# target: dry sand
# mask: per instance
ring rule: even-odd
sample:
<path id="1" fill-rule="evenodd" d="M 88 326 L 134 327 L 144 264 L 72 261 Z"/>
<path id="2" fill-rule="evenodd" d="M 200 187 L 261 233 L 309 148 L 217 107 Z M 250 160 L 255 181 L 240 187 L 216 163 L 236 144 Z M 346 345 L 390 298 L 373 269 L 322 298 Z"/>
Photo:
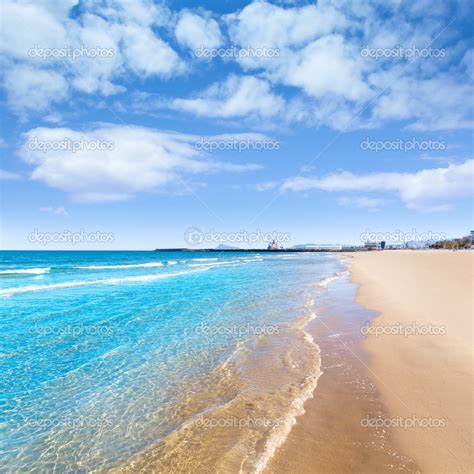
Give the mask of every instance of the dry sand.
<path id="1" fill-rule="evenodd" d="M 386 251 L 355 254 L 352 265 L 352 280 L 360 285 L 356 302 L 381 313 L 371 324 L 381 332 L 394 331 L 397 324 L 410 325 L 416 324 L 416 330 L 431 333 L 423 335 L 369 335 L 363 344 L 372 356 L 370 367 L 374 381 L 380 392 L 391 417 L 416 418 L 416 423 L 439 424 L 434 419 L 445 419 L 445 427 L 392 428 L 394 438 L 403 451 L 414 460 L 424 473 L 461 473 L 474 471 L 472 454 L 473 412 L 473 315 L 474 251 Z"/>
<path id="2" fill-rule="evenodd" d="M 313 398 L 305 403 L 305 413 L 297 421 L 286 441 L 278 450 L 265 473 L 377 473 L 398 471 L 430 473 L 474 473 L 472 457 L 473 403 L 473 283 L 474 251 L 386 251 L 350 254 L 352 281 L 360 285 L 356 299 L 360 306 L 377 312 L 369 327 L 386 332 L 400 331 L 400 324 L 428 334 L 420 335 L 381 335 L 370 334 L 363 340 L 344 347 L 321 334 L 329 324 L 339 324 L 354 310 L 347 300 L 328 305 L 328 314 L 318 313 L 312 333 L 321 348 L 324 374 L 320 379 Z M 410 423 L 418 426 L 403 428 L 363 428 L 360 421 L 367 417 L 388 423 Z"/>

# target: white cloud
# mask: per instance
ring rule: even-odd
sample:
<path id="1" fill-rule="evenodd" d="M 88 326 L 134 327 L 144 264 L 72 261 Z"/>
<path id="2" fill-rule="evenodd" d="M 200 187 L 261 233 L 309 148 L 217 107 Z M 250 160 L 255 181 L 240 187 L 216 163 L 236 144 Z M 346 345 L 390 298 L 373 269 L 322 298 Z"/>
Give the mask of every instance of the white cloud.
<path id="1" fill-rule="evenodd" d="M 444 130 L 472 128 L 473 122 L 471 115 L 471 103 L 465 99 L 474 95 L 474 89 L 472 84 L 466 83 L 458 83 L 455 77 L 448 74 L 440 74 L 436 77 L 428 79 L 420 79 L 409 76 L 390 80 L 386 78 L 386 73 L 372 75 L 371 80 L 381 88 L 386 84 L 387 91 L 376 101 L 373 111 L 373 119 L 385 121 L 402 120 L 409 120 L 413 122 L 406 128 L 419 131 L 436 130 Z"/>
<path id="2" fill-rule="evenodd" d="M 184 67 L 175 51 L 166 43 L 159 38 L 155 36 L 151 30 L 136 26 L 126 26 L 123 31 L 124 51 L 128 66 L 137 73 L 147 76 L 154 74 L 161 77 L 168 77 L 173 74 L 179 73 L 183 71 Z"/>
<path id="3" fill-rule="evenodd" d="M 313 39 L 330 33 L 348 23 L 343 15 L 330 5 L 317 6 L 313 5 L 285 9 L 263 1 L 256 1 L 251 3 L 239 12 L 227 15 L 226 20 L 228 24 L 230 38 L 236 44 L 244 46 L 249 44 L 255 47 L 266 47 L 281 48 L 304 44 Z"/>
<path id="4" fill-rule="evenodd" d="M 288 58 L 287 62 L 269 76 L 274 79 L 278 79 L 285 84 L 301 87 L 308 95 L 318 98 L 333 94 L 348 100 L 357 101 L 367 98 L 370 90 L 363 80 L 361 60 L 357 56 L 357 51 L 345 44 L 343 36 L 338 35 L 330 35 L 313 42 L 301 50 L 295 55 Z"/>
<path id="5" fill-rule="evenodd" d="M 332 192 L 361 191 L 370 192 L 383 192 L 396 193 L 407 207 L 412 209 L 432 211 L 443 210 L 453 201 L 473 196 L 474 168 L 474 160 L 469 160 L 462 164 L 454 164 L 444 168 L 427 169 L 412 173 L 383 172 L 364 175 L 358 175 L 347 172 L 333 174 L 323 178 L 301 177 L 288 178 L 281 187 L 282 191 L 290 190 L 296 192 L 314 189 Z"/>
<path id="6" fill-rule="evenodd" d="M 227 80 L 221 83 L 215 83 L 200 95 L 192 99 L 175 99 L 170 103 L 170 107 L 176 109 L 194 113 L 199 116 L 230 118 L 237 117 L 255 116 L 268 118 L 277 114 L 284 108 L 284 101 L 280 96 L 273 94 L 269 83 L 264 80 L 256 78 L 252 76 L 240 76 L 231 75 Z"/>
<path id="7" fill-rule="evenodd" d="M 5 0 L 2 4 L 2 28 L 0 32 L 0 64 L 2 68 L 2 82 L 12 108 L 19 114 L 44 113 L 49 106 L 73 98 L 75 92 L 105 95 L 123 93 L 136 77 L 169 79 L 190 70 L 168 39 L 175 36 L 178 47 L 198 49 L 201 45 L 212 48 L 222 46 L 228 36 L 232 45 L 253 49 L 274 48 L 279 54 L 235 56 L 235 67 L 241 69 L 224 82 L 212 84 L 204 93 L 190 98 L 162 99 L 171 103 L 173 108 L 215 118 L 271 117 L 290 122 L 299 122 L 311 127 L 322 125 L 341 130 L 381 126 L 387 123 L 400 122 L 407 128 L 419 131 L 469 129 L 473 124 L 470 105 L 473 92 L 472 50 L 463 35 L 465 20 L 472 12 L 468 2 L 456 2 L 448 7 L 424 1 L 411 6 L 397 1 L 387 2 L 384 12 L 373 2 L 321 0 L 313 4 L 298 6 L 296 2 L 282 6 L 263 1 L 253 1 L 242 9 L 220 17 L 199 8 L 173 11 L 165 3 L 151 0 L 82 0 L 73 17 L 71 10 L 80 0 L 46 0 L 16 2 Z M 449 47 L 445 58 L 387 58 L 378 60 L 360 55 L 364 47 L 393 48 L 399 45 L 409 48 Z M 54 59 L 45 60 L 28 56 L 28 50 L 36 46 L 43 48 L 81 47 L 114 49 L 110 58 Z M 192 65 L 207 68 L 208 64 L 203 61 Z M 35 83 L 31 78 L 31 71 L 39 75 Z M 362 117 L 353 118 L 365 106 Z M 448 25 L 448 17 L 457 21 Z M 221 81 L 210 74 L 211 81 Z"/>
<path id="8" fill-rule="evenodd" d="M 266 181 L 268 182 L 263 182 L 255 184 L 253 187 L 257 192 L 262 192 L 274 189 L 278 187 L 278 183 L 275 181 Z"/>
<path id="9" fill-rule="evenodd" d="M 359 101 L 367 98 L 370 90 L 363 77 L 364 63 L 359 53 L 360 48 L 344 38 L 340 31 L 349 26 L 349 22 L 342 12 L 327 3 L 302 7 L 284 8 L 264 2 L 253 2 L 240 12 L 226 17 L 229 25 L 229 33 L 231 40 L 242 47 L 249 46 L 253 49 L 274 48 L 274 52 L 265 56 L 252 55 L 237 58 L 239 63 L 246 70 L 263 70 L 266 78 L 272 82 L 298 88 L 302 92 L 314 98 L 333 102 L 339 98 L 351 101 Z M 308 100 L 304 98 L 297 112 L 293 114 L 293 119 L 304 117 L 311 125 L 329 117 L 319 111 L 314 121 L 311 116 L 322 107 L 318 102 L 314 109 L 308 114 Z"/>
<path id="10" fill-rule="evenodd" d="M 119 82 L 131 74 L 141 77 L 155 76 L 165 78 L 184 72 L 184 65 L 177 53 L 156 33 L 151 29 L 152 24 L 169 27 L 171 13 L 168 9 L 149 0 L 138 0 L 131 2 L 108 0 L 101 3 L 86 1 L 82 4 L 80 16 L 70 18 L 70 9 L 79 2 L 72 0 L 62 2 L 58 0 L 44 1 L 34 3 L 15 3 L 8 1 L 2 5 L 2 28 L 0 32 L 0 62 L 3 70 L 2 84 L 6 91 L 11 108 L 22 116 L 38 111 L 42 112 L 55 102 L 65 101 L 76 90 L 89 94 L 109 95 L 125 91 L 125 87 Z M 91 56 L 87 54 L 72 59 L 69 51 L 79 49 L 113 51 L 109 56 Z M 54 50 L 54 56 L 46 58 L 39 56 L 46 50 Z"/>
<path id="11" fill-rule="evenodd" d="M 2 2 L 1 8 L 2 16 L 2 28 L 0 28 L 0 54 L 18 59 L 28 59 L 28 51 L 36 45 L 41 45 L 44 47 L 63 47 L 66 43 L 67 34 L 63 25 L 54 14 L 54 9 L 48 10 L 44 8 L 39 2 L 33 3 L 19 3 L 6 0 Z M 69 7 L 75 2 L 63 2 Z"/>
<path id="12" fill-rule="evenodd" d="M 69 193 L 77 200 L 85 202 L 102 202 L 128 199 L 137 193 L 169 190 L 183 187 L 183 180 L 196 175 L 221 171 L 238 172 L 260 169 L 259 165 L 229 163 L 211 159 L 210 155 L 197 148 L 196 144 L 202 137 L 171 132 L 164 132 L 143 127 L 130 127 L 106 124 L 86 132 L 73 130 L 66 128 L 35 128 L 24 135 L 25 141 L 20 151 L 20 158 L 33 167 L 32 178 Z M 77 144 L 73 153 L 58 144 L 70 143 Z M 38 144 L 49 144 L 50 150 L 45 152 L 43 147 Z"/>
<path id="13" fill-rule="evenodd" d="M 43 120 L 49 123 L 57 125 L 61 123 L 63 120 L 62 116 L 58 113 L 57 112 L 53 112 L 43 117 Z"/>
<path id="14" fill-rule="evenodd" d="M 61 101 L 67 97 L 68 87 L 66 80 L 59 74 L 53 71 L 35 69 L 31 67 L 18 65 L 7 71 L 4 80 L 4 84 L 7 90 L 8 103 L 10 104 L 11 108 L 21 113 L 26 110 L 43 111 L 48 108 L 50 103 Z"/>
<path id="15" fill-rule="evenodd" d="M 468 129 L 472 127 L 470 105 L 473 92 L 469 52 L 462 53 L 467 47 L 462 41 L 456 46 L 451 39 L 457 35 L 456 25 L 447 28 L 447 18 L 455 17 L 462 5 L 455 5 L 449 15 L 445 8 L 435 8 L 429 3 L 418 4 L 416 9 L 396 2 L 390 3 L 384 16 L 374 3 L 319 1 L 316 5 L 283 7 L 256 0 L 240 11 L 226 16 L 230 39 L 237 45 L 254 48 L 272 47 L 279 49 L 279 54 L 271 57 L 239 57 L 237 61 L 247 73 L 253 70 L 274 84 L 297 87 L 300 93 L 293 102 L 288 100 L 294 105 L 288 120 L 302 122 L 309 126 L 325 125 L 339 130 L 382 126 L 385 122 L 404 121 L 407 127 L 416 130 L 439 130 Z M 362 48 L 394 48 L 400 45 L 409 48 L 414 45 L 419 49 L 433 47 L 440 48 L 448 39 L 450 48 L 445 58 L 393 58 L 376 60 L 361 54 Z M 452 59 L 460 55 L 461 67 L 452 67 Z M 363 108 L 365 114 L 357 115 Z"/>
<path id="16" fill-rule="evenodd" d="M 123 28 L 113 24 L 96 15 L 86 14 L 82 17 L 80 25 L 76 22 L 69 22 L 69 30 L 68 45 L 78 49 L 84 47 L 93 50 L 99 48 L 103 51 L 104 57 L 94 58 L 86 55 L 73 59 L 68 58 L 60 60 L 56 66 L 73 87 L 87 94 L 93 94 L 100 93 L 106 95 L 122 92 L 126 89 L 114 82 L 115 77 L 124 71 L 125 63 L 121 50 L 121 42 L 123 38 Z M 48 65 L 52 60 L 42 61 Z M 110 54 L 104 54 L 110 50 Z"/>
<path id="17" fill-rule="evenodd" d="M 57 206 L 59 207 L 44 207 L 40 208 L 41 213 L 42 212 L 49 213 L 62 216 L 67 216 L 69 215 L 66 209 L 62 206 Z"/>
<path id="18" fill-rule="evenodd" d="M 218 48 L 222 43 L 222 37 L 218 23 L 212 18 L 205 18 L 189 11 L 181 11 L 178 22 L 176 26 L 176 39 L 183 45 L 194 50 L 202 46 L 206 48 Z"/>
<path id="19" fill-rule="evenodd" d="M 163 3 L 150 0 L 104 0 L 100 3 L 95 0 L 84 0 L 88 10 L 96 11 L 101 15 L 116 23 L 136 24 L 141 25 L 146 27 L 154 25 L 158 25 L 163 26 L 170 22 L 171 12 L 167 6 Z"/>

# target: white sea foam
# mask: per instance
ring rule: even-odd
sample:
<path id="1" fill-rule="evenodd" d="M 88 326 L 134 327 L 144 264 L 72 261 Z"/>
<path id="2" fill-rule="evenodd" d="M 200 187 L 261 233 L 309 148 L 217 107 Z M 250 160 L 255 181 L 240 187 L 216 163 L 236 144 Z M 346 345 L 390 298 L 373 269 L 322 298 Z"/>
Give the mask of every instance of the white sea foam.
<path id="1" fill-rule="evenodd" d="M 110 265 L 96 265 L 77 267 L 76 268 L 86 269 L 91 270 L 114 269 L 140 268 L 145 268 L 160 267 L 164 266 L 162 262 L 147 262 L 149 263 L 136 264 L 132 264 Z"/>
<path id="2" fill-rule="evenodd" d="M 216 261 L 219 259 L 217 258 L 194 258 L 191 260 L 196 261 L 205 262 Z"/>
<path id="3" fill-rule="evenodd" d="M 29 274 L 38 275 L 50 272 L 51 268 L 47 267 L 48 268 L 42 268 L 20 269 L 14 269 L 2 270 L 0 271 L 0 275 L 6 275 L 25 274 Z"/>
<path id="4" fill-rule="evenodd" d="M 202 272 L 207 270 L 210 268 L 201 268 L 203 269 L 198 269 L 172 273 L 162 274 L 154 274 L 116 278 L 112 278 L 96 280 L 73 281 L 67 282 L 44 285 L 30 285 L 22 287 L 6 289 L 0 289 L 0 296 L 8 297 L 18 293 L 32 292 L 76 287 L 106 284 L 117 284 L 137 282 L 146 282 L 160 279 L 164 279 L 193 273 Z"/>
<path id="5" fill-rule="evenodd" d="M 166 263 L 169 265 L 174 265 L 178 263 L 179 262 L 171 260 Z"/>
<path id="6" fill-rule="evenodd" d="M 259 474 L 265 470 L 269 461 L 274 455 L 276 451 L 286 440 L 292 428 L 296 423 L 297 418 L 305 413 L 304 405 L 307 400 L 313 397 L 314 390 L 316 389 L 319 377 L 324 373 L 321 369 L 320 348 L 315 342 L 310 333 L 305 330 L 308 323 L 316 317 L 315 312 L 311 311 L 307 315 L 299 320 L 293 327 L 301 332 L 305 340 L 313 347 L 317 353 L 319 358 L 319 362 L 312 372 L 308 373 L 304 381 L 301 386 L 301 391 L 298 396 L 293 399 L 290 407 L 284 418 L 283 423 L 272 431 L 265 443 L 265 447 L 256 464 L 254 473 Z M 309 300 L 305 306 L 308 308 L 314 305 L 314 300 Z"/>
<path id="7" fill-rule="evenodd" d="M 237 261 L 223 261 L 219 262 L 201 263 L 190 264 L 187 266 L 194 267 L 209 267 L 223 265 L 227 264 L 227 265 L 231 264 L 238 263 Z"/>
<path id="8" fill-rule="evenodd" d="M 339 272 L 334 275 L 324 278 L 320 283 L 319 281 L 319 286 L 325 288 L 331 283 L 349 274 L 349 273 L 348 269 L 343 271 Z"/>
<path id="9" fill-rule="evenodd" d="M 247 258 L 243 257 L 244 258 L 240 258 L 239 261 L 248 262 L 250 263 L 253 262 L 263 261 L 263 258 L 259 257 L 251 257 Z"/>

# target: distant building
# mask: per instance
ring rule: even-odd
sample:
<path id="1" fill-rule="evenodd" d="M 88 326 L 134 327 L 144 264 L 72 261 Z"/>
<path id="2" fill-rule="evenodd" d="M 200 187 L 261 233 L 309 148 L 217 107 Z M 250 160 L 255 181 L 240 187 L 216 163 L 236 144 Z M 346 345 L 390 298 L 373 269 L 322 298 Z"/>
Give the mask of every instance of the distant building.
<path id="1" fill-rule="evenodd" d="M 364 244 L 364 248 L 367 250 L 374 250 L 378 248 L 379 246 L 377 242 L 365 242 Z"/>
<path id="2" fill-rule="evenodd" d="M 280 248 L 277 243 L 276 240 L 272 240 L 272 242 L 268 244 L 267 250 L 279 250 Z"/>

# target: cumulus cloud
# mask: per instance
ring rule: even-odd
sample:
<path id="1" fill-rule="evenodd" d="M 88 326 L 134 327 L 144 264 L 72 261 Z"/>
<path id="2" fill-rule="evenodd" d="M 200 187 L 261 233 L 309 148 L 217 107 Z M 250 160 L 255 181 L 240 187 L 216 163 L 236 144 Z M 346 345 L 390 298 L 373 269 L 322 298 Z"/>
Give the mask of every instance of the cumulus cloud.
<path id="1" fill-rule="evenodd" d="M 50 103 L 61 101 L 67 97 L 68 89 L 68 85 L 63 76 L 53 71 L 42 70 L 38 70 L 28 66 L 17 65 L 8 70 L 4 78 L 4 82 L 7 92 L 8 102 L 12 108 L 20 113 L 33 110 L 38 111 L 44 111 L 48 107 Z"/>
<path id="2" fill-rule="evenodd" d="M 99 3 L 95 0 L 83 0 L 87 10 L 97 11 L 97 13 L 113 22 L 118 23 L 136 24 L 148 27 L 153 25 L 162 26 L 170 22 L 172 14 L 168 7 L 163 3 L 152 0 L 135 0 L 131 1 L 115 0 L 105 0 Z"/>
<path id="3" fill-rule="evenodd" d="M 43 47 L 62 47 L 66 44 L 67 32 L 61 20 L 65 20 L 65 16 L 58 17 L 58 13 L 54 14 L 54 9 L 45 9 L 41 2 L 29 3 L 20 3 L 7 0 L 2 2 L 2 27 L 0 30 L 0 53 L 5 57 L 12 57 L 16 59 L 29 59 L 28 51 L 36 45 L 43 45 Z M 66 2 L 62 2 L 68 9 L 78 2 Z"/>
<path id="4" fill-rule="evenodd" d="M 340 35 L 328 35 L 311 43 L 297 53 L 288 57 L 286 62 L 279 67 L 269 77 L 277 79 L 286 84 L 301 87 L 308 95 L 320 98 L 328 95 L 335 95 L 353 101 L 361 100 L 368 97 L 370 90 L 362 77 L 362 61 L 357 55 L 358 51 L 344 43 L 344 38 Z"/>
<path id="5" fill-rule="evenodd" d="M 276 4 L 261 0 L 251 2 L 243 8 L 222 16 L 197 8 L 174 11 L 163 2 L 148 0 L 123 1 L 119 0 L 40 0 L 36 2 L 17 2 L 5 0 L 2 4 L 2 28 L 0 32 L 1 78 L 10 106 L 19 114 L 43 113 L 49 106 L 74 98 L 75 93 L 110 95 L 127 92 L 126 88 L 135 78 L 168 80 L 191 70 L 185 61 L 190 49 L 225 47 L 228 38 L 232 47 L 255 50 L 272 49 L 272 53 L 239 55 L 226 58 L 237 69 L 228 80 L 215 79 L 203 93 L 167 100 L 173 109 L 218 118 L 262 117 L 301 123 L 309 127 L 326 126 L 340 130 L 383 126 L 388 123 L 399 122 L 405 127 L 416 131 L 470 129 L 473 124 L 470 103 L 474 90 L 472 61 L 473 53 L 464 35 L 466 19 L 473 15 L 470 2 L 437 3 L 425 2 L 410 3 L 395 1 L 385 2 L 383 10 L 374 2 L 323 0 L 301 7 L 296 1 Z M 65 46 L 110 49 L 114 54 L 106 58 L 51 58 L 47 60 L 30 56 L 30 48 L 61 48 Z M 383 57 L 378 59 L 362 55 L 363 48 L 395 48 L 400 45 L 409 48 L 448 47 L 444 57 Z M 202 61 L 192 63 L 195 68 L 213 67 Z M 38 75 L 35 83 L 31 77 L 32 72 Z"/>
<path id="6" fill-rule="evenodd" d="M 312 177 L 298 177 L 288 178 L 281 187 L 281 191 L 292 191 L 297 192 L 315 189 L 331 192 L 359 191 L 393 193 L 397 194 L 405 205 L 411 209 L 431 211 L 445 210 L 449 204 L 456 200 L 473 196 L 474 168 L 474 160 L 469 160 L 462 164 L 454 164 L 444 168 L 426 169 L 413 173 L 384 172 L 362 175 L 354 174 L 346 171 L 330 175 L 322 178 Z"/>
<path id="7" fill-rule="evenodd" d="M 187 99 L 175 99 L 171 101 L 170 107 L 176 109 L 194 113 L 200 116 L 228 118 L 252 116 L 263 117 L 275 116 L 285 107 L 283 98 L 273 93 L 270 85 L 267 81 L 250 76 L 241 76 L 232 75 L 223 82 L 214 84 L 195 98 Z"/>
<path id="8" fill-rule="evenodd" d="M 137 26 L 125 26 L 123 29 L 124 53 L 129 67 L 136 72 L 145 76 L 154 75 L 164 77 L 168 77 L 175 73 L 184 71 L 184 65 L 177 54 L 169 45 L 159 38 L 154 35 L 151 29 L 147 29 Z"/>
<path id="9" fill-rule="evenodd" d="M 278 182 L 274 181 L 267 181 L 265 182 L 258 183 L 253 186 L 253 188 L 258 192 L 262 192 L 274 189 L 278 186 Z"/>
<path id="10" fill-rule="evenodd" d="M 474 123 L 471 116 L 471 103 L 465 99 L 474 94 L 474 88 L 472 83 L 458 83 L 456 78 L 444 73 L 432 78 L 417 79 L 411 76 L 401 77 L 389 82 L 384 78 L 385 74 L 372 75 L 372 81 L 377 81 L 380 87 L 387 82 L 386 91 L 375 104 L 373 110 L 373 118 L 384 122 L 398 120 L 408 120 L 412 122 L 405 128 L 420 131 L 466 129 L 472 128 Z"/>
<path id="11" fill-rule="evenodd" d="M 195 145 L 202 137 L 171 132 L 164 132 L 143 127 L 131 127 L 105 124 L 89 131 L 79 131 L 66 128 L 35 128 L 26 133 L 24 137 L 25 141 L 20 151 L 20 158 L 33 167 L 31 178 L 43 182 L 49 186 L 69 193 L 76 199 L 83 202 L 103 202 L 129 199 L 137 193 L 170 190 L 183 187 L 184 180 L 197 175 L 221 171 L 238 172 L 260 169 L 258 165 L 223 162 L 211 158 L 209 154 Z"/>
<path id="12" fill-rule="evenodd" d="M 278 54 L 271 57 L 239 57 L 235 59 L 247 73 L 254 71 L 274 84 L 298 88 L 300 95 L 293 103 L 298 105 L 287 118 L 311 126 L 325 125 L 340 130 L 381 126 L 390 122 L 405 122 L 407 128 L 420 131 L 466 129 L 473 127 L 469 105 L 473 90 L 469 51 L 462 54 L 466 47 L 462 40 L 456 45 L 452 40 L 460 35 L 448 20 L 467 8 L 459 4 L 452 5 L 452 10 L 442 6 L 433 7 L 432 3 L 418 3 L 416 8 L 397 2 L 387 2 L 385 15 L 374 3 L 323 1 L 302 7 L 291 5 L 280 6 L 257 0 L 239 11 L 226 16 L 229 36 L 234 43 L 242 47 L 260 48 L 269 47 L 278 48 Z M 432 47 L 439 48 L 449 40 L 448 53 L 436 58 L 392 57 L 376 59 L 362 55 L 362 49 L 407 47 L 415 46 L 419 50 Z M 458 55 L 461 67 L 452 67 Z M 466 10 L 459 17 L 465 17 Z"/>
<path id="13" fill-rule="evenodd" d="M 194 50 L 202 46 L 206 48 L 217 48 L 223 43 L 222 35 L 218 24 L 213 18 L 207 17 L 207 18 L 185 10 L 180 13 L 178 22 L 176 26 L 176 38 L 184 46 Z"/>
<path id="14" fill-rule="evenodd" d="M 244 45 L 250 44 L 254 47 L 268 47 L 281 48 L 303 44 L 316 38 L 330 33 L 345 25 L 347 21 L 343 14 L 330 5 L 326 4 L 322 6 L 308 5 L 303 7 L 283 8 L 264 1 L 257 1 L 251 3 L 240 11 L 226 16 L 230 38 L 236 44 Z"/>
<path id="15" fill-rule="evenodd" d="M 28 114 L 35 110 L 42 111 L 54 103 L 66 100 L 75 90 L 89 94 L 109 95 L 126 91 L 123 81 L 131 74 L 144 78 L 154 76 L 165 79 L 182 73 L 185 69 L 184 63 L 170 45 L 151 27 L 166 27 L 172 14 L 168 9 L 149 0 L 138 0 L 134 2 L 123 2 L 115 0 L 106 0 L 100 3 L 85 1 L 78 16 L 71 18 L 71 10 L 79 1 L 42 1 L 31 3 L 6 1 L 2 5 L 2 29 L 0 33 L 0 61 L 3 71 L 2 84 L 7 93 L 11 107 L 19 114 Z M 94 54 L 99 49 L 101 54 Z"/>

